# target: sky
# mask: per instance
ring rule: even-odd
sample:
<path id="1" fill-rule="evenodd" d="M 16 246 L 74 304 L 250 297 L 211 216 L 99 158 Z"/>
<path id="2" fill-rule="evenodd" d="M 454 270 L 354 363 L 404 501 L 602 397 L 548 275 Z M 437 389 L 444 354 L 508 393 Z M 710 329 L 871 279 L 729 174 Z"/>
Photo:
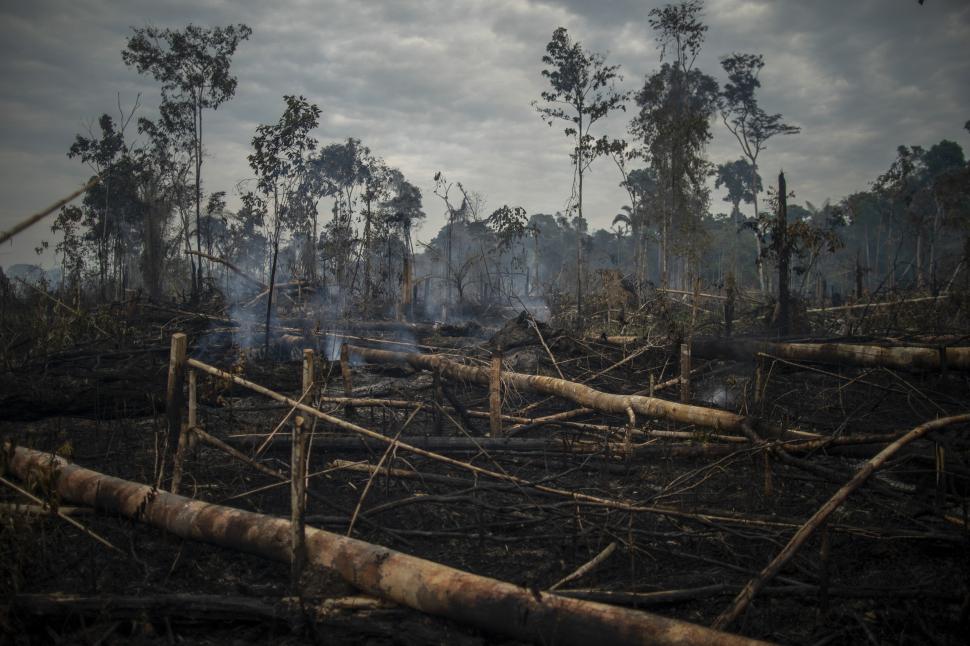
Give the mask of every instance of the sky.
<path id="1" fill-rule="evenodd" d="M 635 92 L 658 66 L 660 53 L 648 23 L 649 10 L 663 3 L 649 0 L 443 0 L 378 2 L 373 0 L 127 0 L 0 0 L 0 231 L 81 187 L 91 171 L 65 154 L 78 133 L 86 133 L 101 113 L 128 112 L 138 100 L 138 115 L 153 117 L 159 100 L 158 83 L 125 66 L 120 55 L 132 27 L 247 24 L 254 30 L 232 61 L 238 84 L 235 99 L 206 114 L 204 191 L 226 190 L 231 206 L 238 204 L 238 183 L 252 177 L 246 158 L 257 125 L 278 121 L 286 94 L 302 94 L 322 108 L 321 124 L 315 135 L 322 145 L 357 137 L 422 190 L 427 220 L 415 237 L 428 241 L 444 221 L 444 204 L 432 193 L 437 170 L 483 197 L 486 214 L 505 204 L 524 207 L 529 213 L 562 211 L 568 204 L 572 185 L 570 145 L 561 128 L 545 126 L 531 104 L 546 87 L 541 58 L 553 31 L 561 25 L 588 49 L 605 54 L 624 76 L 619 89 Z M 970 150 L 970 135 L 962 126 L 970 117 L 970 1 L 962 0 L 774 0 L 706 0 L 703 20 L 710 28 L 697 66 L 723 82 L 720 58 L 736 51 L 764 55 L 759 101 L 764 109 L 801 128 L 800 134 L 772 139 L 758 161 L 767 184 L 783 169 L 796 202 L 824 203 L 863 189 L 892 162 L 898 144 L 928 146 L 947 138 Z M 609 159 L 595 161 L 584 189 L 584 211 L 593 228 L 607 228 L 626 201 L 617 169 Z M 49 219 L 0 246 L 0 265 L 28 262 L 54 265 L 54 254 L 33 252 L 43 239 L 55 243 Z M 739 145 L 719 121 L 706 153 L 715 164 L 740 157 Z M 636 105 L 607 119 L 598 133 L 623 136 Z M 729 210 L 720 191 L 712 194 L 713 212 Z"/>

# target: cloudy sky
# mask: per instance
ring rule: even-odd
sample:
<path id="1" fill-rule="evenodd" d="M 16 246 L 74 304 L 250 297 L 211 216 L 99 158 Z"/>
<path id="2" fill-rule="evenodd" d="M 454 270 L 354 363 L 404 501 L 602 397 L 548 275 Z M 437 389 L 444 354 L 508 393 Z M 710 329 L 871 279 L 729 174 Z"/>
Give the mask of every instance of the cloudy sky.
<path id="1" fill-rule="evenodd" d="M 247 23 L 255 33 L 238 51 L 233 66 L 239 81 L 236 98 L 207 116 L 205 190 L 234 192 L 238 182 L 250 176 L 246 160 L 255 126 L 279 119 L 283 94 L 303 94 L 323 109 L 317 137 L 323 144 L 356 136 L 423 189 L 428 220 L 417 237 L 427 240 L 443 221 L 443 206 L 432 193 L 432 176 L 439 170 L 485 197 L 487 212 L 504 204 L 521 205 L 531 213 L 563 210 L 572 186 L 568 142 L 559 130 L 544 125 L 530 104 L 544 88 L 540 58 L 555 27 L 565 26 L 575 38 L 622 66 L 624 90 L 636 90 L 658 65 L 659 54 L 647 20 L 652 0 L 429 0 L 423 1 L 311 0 L 153 0 L 0 0 L 0 230 L 72 191 L 90 174 L 65 154 L 76 133 L 84 132 L 100 113 L 129 109 L 141 93 L 142 114 L 151 117 L 158 100 L 158 86 L 123 65 L 120 54 L 132 26 Z M 835 200 L 862 188 L 890 164 L 897 144 L 931 144 L 947 137 L 970 149 L 970 136 L 962 127 L 970 117 L 970 1 L 958 0 L 826 0 L 707 0 L 704 18 L 710 29 L 698 66 L 723 80 L 717 59 L 736 50 L 765 55 L 761 106 L 803 129 L 799 135 L 772 140 L 758 162 L 766 178 L 784 168 L 797 202 Z M 597 161 L 586 192 L 586 212 L 595 227 L 606 227 L 625 200 L 611 161 Z M 0 247 L 0 265 L 39 261 L 33 250 L 41 239 L 52 239 L 46 222 Z M 718 122 L 708 156 L 717 163 L 738 157 L 737 143 Z M 623 135 L 629 115 L 619 114 L 603 126 L 612 135 Z M 727 210 L 716 193 L 711 207 Z"/>

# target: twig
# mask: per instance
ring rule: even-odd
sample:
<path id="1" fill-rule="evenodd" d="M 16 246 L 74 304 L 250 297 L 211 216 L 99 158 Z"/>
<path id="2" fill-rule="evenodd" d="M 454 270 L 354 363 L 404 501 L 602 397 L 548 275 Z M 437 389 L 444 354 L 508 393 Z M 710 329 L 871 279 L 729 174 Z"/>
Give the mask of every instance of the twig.
<path id="1" fill-rule="evenodd" d="M 264 442 L 259 446 L 255 452 L 254 457 L 259 457 L 278 432 L 294 413 L 296 409 L 296 406 L 292 406 L 285 416 L 268 436 Z M 312 383 L 303 393 L 297 402 L 298 403 L 302 403 L 306 396 L 312 389 Z"/>
<path id="2" fill-rule="evenodd" d="M 605 561 L 616 549 L 618 543 L 612 542 L 596 556 L 592 559 L 578 568 L 573 572 L 549 587 L 549 591 L 553 591 L 565 584 L 581 577 L 588 573 Z"/>
<path id="3" fill-rule="evenodd" d="M 844 485 L 807 521 L 799 529 L 784 548 L 736 597 L 729 608 L 722 612 L 713 623 L 714 627 L 723 629 L 732 624 L 744 611 L 754 597 L 781 569 L 795 554 L 821 524 L 857 489 L 892 456 L 906 445 L 934 431 L 956 424 L 970 422 L 970 413 L 938 419 L 918 426 L 886 447 L 863 465 L 852 479 Z"/>
<path id="4" fill-rule="evenodd" d="M 405 422 L 395 435 L 394 442 L 388 445 L 381 457 L 375 469 L 370 475 L 358 501 L 349 523 L 346 535 L 350 537 L 364 501 L 372 485 L 375 476 L 380 470 L 387 458 L 392 452 L 396 446 L 396 442 L 400 436 L 421 409 L 420 407 L 416 407 L 409 416 Z"/>
<path id="5" fill-rule="evenodd" d="M 534 330 L 541 344 L 546 351 L 553 365 L 560 377 L 560 378 L 565 379 L 564 375 L 560 369 L 557 361 L 544 339 L 542 334 L 537 324 L 531 314 L 530 314 L 528 318 L 530 324 Z"/>
<path id="6" fill-rule="evenodd" d="M 16 225 L 8 231 L 0 232 L 0 245 L 31 226 L 61 207 L 65 205 L 96 185 L 100 182 L 100 177 L 96 176 L 81 188 L 68 196 L 56 202 L 48 208 L 30 216 Z"/>
<path id="7" fill-rule="evenodd" d="M 107 540 L 58 509 L 52 509 L 59 517 L 75 527 L 88 536 L 112 550 L 124 555 L 125 553 Z M 41 506 L 46 506 L 44 501 L 18 486 L 12 482 L 0 476 L 0 483 L 5 485 Z"/>

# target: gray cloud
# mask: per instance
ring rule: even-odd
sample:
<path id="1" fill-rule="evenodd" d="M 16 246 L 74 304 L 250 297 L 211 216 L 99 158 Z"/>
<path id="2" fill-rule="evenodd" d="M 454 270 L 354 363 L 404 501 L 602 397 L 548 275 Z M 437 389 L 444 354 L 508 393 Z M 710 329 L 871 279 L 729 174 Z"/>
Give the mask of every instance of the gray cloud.
<path id="1" fill-rule="evenodd" d="M 304 94 L 324 110 L 318 137 L 324 143 L 356 136 L 422 187 L 430 220 L 418 237 L 429 237 L 442 222 L 440 206 L 430 191 L 436 169 L 484 195 L 490 209 L 508 203 L 547 213 L 564 208 L 572 185 L 567 142 L 560 129 L 545 127 L 529 104 L 543 88 L 540 58 L 551 33 L 558 25 L 623 67 L 625 89 L 634 90 L 658 64 L 658 52 L 646 19 L 653 2 L 622 0 L 604 2 L 503 0 L 399 2 L 332 0 L 324 2 L 111 2 L 107 0 L 4 2 L 0 8 L 0 190 L 0 229 L 69 192 L 87 176 L 87 170 L 64 155 L 75 135 L 102 112 L 117 113 L 118 98 L 129 107 L 140 91 L 146 115 L 153 111 L 159 93 L 154 83 L 124 66 L 119 55 L 131 26 L 248 23 L 255 31 L 233 60 L 239 83 L 236 98 L 208 116 L 206 190 L 230 190 L 250 173 L 245 159 L 255 126 L 278 119 L 284 94 Z M 707 6 L 708 39 L 699 65 L 720 78 L 719 57 L 737 50 L 764 54 L 762 105 L 803 128 L 801 135 L 772 140 L 760 163 L 766 177 L 784 168 L 799 199 L 819 202 L 861 189 L 889 164 L 899 143 L 928 145 L 947 137 L 970 147 L 963 124 L 970 116 L 970 6 L 962 0 L 930 0 L 922 7 L 912 0 L 797 1 L 709 0 Z M 586 192 L 586 209 L 595 226 L 607 226 L 624 201 L 616 171 L 605 159 L 595 165 Z M 51 235 L 40 225 L 0 250 L 0 264 L 32 260 L 36 241 Z M 738 157 L 737 143 L 717 124 L 709 154 L 715 162 Z M 624 134 L 629 112 L 603 124 L 612 135 Z"/>

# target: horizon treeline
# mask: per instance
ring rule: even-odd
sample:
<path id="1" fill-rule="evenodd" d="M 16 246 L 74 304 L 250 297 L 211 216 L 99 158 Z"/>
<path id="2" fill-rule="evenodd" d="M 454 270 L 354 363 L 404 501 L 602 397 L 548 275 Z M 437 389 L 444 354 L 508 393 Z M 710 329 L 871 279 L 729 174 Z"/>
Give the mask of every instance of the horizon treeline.
<path id="1" fill-rule="evenodd" d="M 560 130 L 569 142 L 573 183 L 562 190 L 572 196 L 564 212 L 534 213 L 474 191 L 474 178 L 454 178 L 446 168 L 434 175 L 434 194 L 428 195 L 352 133 L 338 142 L 322 143 L 314 136 L 322 109 L 301 95 L 282 96 L 279 112 L 254 130 L 247 159 L 253 175 L 237 184 L 240 208 L 227 208 L 227 186 L 212 190 L 205 181 L 208 124 L 220 118 L 217 108 L 235 96 L 232 57 L 253 32 L 247 25 L 174 29 L 134 28 L 121 54 L 126 65 L 157 82 L 161 96 L 157 113 L 146 117 L 138 105 L 118 117 L 103 114 L 87 133 L 77 135 L 67 152 L 101 179 L 77 204 L 62 208 L 53 226 L 62 276 L 58 289 L 67 302 L 119 300 L 135 289 L 154 299 L 207 300 L 217 293 L 227 300 L 264 292 L 266 324 L 291 285 L 333 315 L 437 316 L 493 306 L 548 305 L 553 313 L 572 312 L 578 322 L 606 307 L 636 305 L 653 289 L 692 290 L 698 279 L 706 290 L 745 290 L 771 297 L 787 281 L 794 297 L 824 303 L 904 290 L 944 291 L 959 278 L 970 282 L 970 168 L 960 145 L 950 140 L 898 146 L 893 164 L 866 186 L 836 202 L 797 203 L 798 177 L 787 177 L 794 190 L 779 201 L 777 177 L 763 174 L 760 156 L 770 141 L 776 149 L 801 130 L 761 106 L 759 73 L 769 61 L 755 53 L 724 53 L 717 71 L 696 66 L 707 33 L 701 0 L 691 0 L 651 10 L 649 24 L 659 45 L 656 62 L 635 92 L 621 90 L 622 71 L 561 28 L 555 29 L 542 57 L 541 90 L 533 104 L 542 122 Z M 608 229 L 591 230 L 583 211 L 584 179 L 593 164 L 613 166 L 626 196 Z M 705 152 L 717 128 L 737 142 L 737 160 L 714 165 Z M 425 243 L 416 243 L 414 233 L 431 209 L 443 209 L 448 221 Z M 622 117 L 629 123 L 625 140 L 603 135 L 603 122 Z M 781 281 L 777 267 L 784 257 L 789 280 Z"/>

